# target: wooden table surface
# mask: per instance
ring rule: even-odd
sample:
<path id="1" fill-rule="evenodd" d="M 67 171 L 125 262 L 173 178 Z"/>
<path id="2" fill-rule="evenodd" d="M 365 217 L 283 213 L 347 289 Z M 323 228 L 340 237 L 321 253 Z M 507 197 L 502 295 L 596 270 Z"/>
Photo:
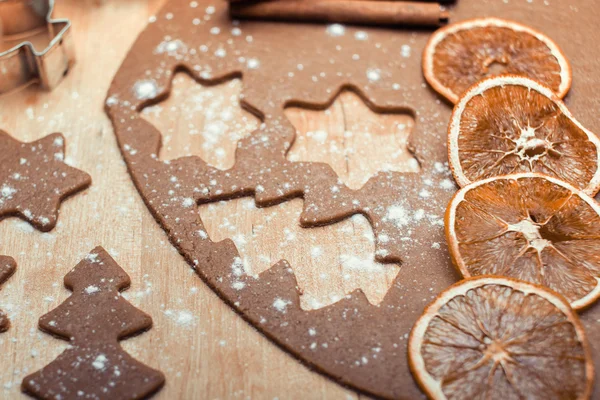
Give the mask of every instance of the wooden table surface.
<path id="1" fill-rule="evenodd" d="M 33 141 L 53 132 L 63 132 L 67 141 L 66 162 L 91 174 L 94 183 L 88 190 L 62 203 L 58 226 L 49 233 L 40 233 L 15 217 L 0 222 L 0 254 L 13 256 L 18 264 L 17 272 L 0 290 L 0 309 L 7 311 L 12 322 L 11 330 L 0 335 L 0 399 L 25 398 L 20 392 L 21 378 L 53 361 L 68 344 L 36 329 L 39 317 L 64 301 L 71 293 L 63 287 L 63 276 L 97 245 L 105 247 L 133 280 L 124 297 L 154 318 L 154 328 L 121 344 L 137 359 L 165 373 L 168 382 L 156 399 L 354 399 L 362 397 L 313 372 L 274 345 L 234 313 L 200 279 L 173 248 L 144 205 L 126 171 L 109 121 L 103 111 L 106 91 L 123 58 L 150 16 L 156 13 L 165 0 L 57 0 L 56 16 L 71 18 L 78 62 L 58 88 L 48 94 L 34 87 L 0 97 L 0 128 L 22 141 Z M 272 209 L 257 209 L 250 198 L 201 206 L 199 212 L 213 241 L 232 237 L 254 273 L 259 273 L 283 257 L 292 262 L 303 292 L 302 307 L 310 310 L 330 304 L 355 288 L 362 287 L 371 303 L 380 303 L 400 267 L 374 262 L 373 231 L 364 217 L 354 217 L 328 227 L 302 230 L 297 223 L 302 200 L 298 199 L 275 207 L 284 208 L 284 218 L 271 219 Z M 408 115 L 376 115 L 353 93 L 343 93 L 328 111 L 288 110 L 288 115 L 298 130 L 298 137 L 288 156 L 292 160 L 328 161 L 348 186 L 358 188 L 378 170 L 414 171 L 418 166 L 406 149 L 406 139 L 415 121 Z M 144 116 L 166 134 L 161 158 L 168 159 L 195 153 L 218 168 L 233 166 L 236 141 L 254 130 L 259 122 L 239 107 L 238 95 L 244 82 L 234 80 L 211 88 L 202 87 L 186 75 L 178 74 L 174 79 L 172 95 L 166 101 L 143 111 Z M 289 246 L 281 244 L 294 237 Z"/>

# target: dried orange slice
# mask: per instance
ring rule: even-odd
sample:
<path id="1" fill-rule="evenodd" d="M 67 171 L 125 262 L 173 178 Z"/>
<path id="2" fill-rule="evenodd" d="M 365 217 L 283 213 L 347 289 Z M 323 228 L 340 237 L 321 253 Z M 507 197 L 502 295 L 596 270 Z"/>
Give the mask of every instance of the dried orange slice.
<path id="1" fill-rule="evenodd" d="M 575 313 L 563 298 L 542 287 L 510 279 L 487 276 L 463 281 L 449 288 L 428 306 L 413 328 L 408 343 L 409 364 L 415 379 L 431 399 L 472 399 L 501 400 L 538 399 L 542 400 L 565 399 L 589 399 L 593 385 L 594 369 L 589 345 L 582 325 Z"/>
<path id="2" fill-rule="evenodd" d="M 474 183 L 460 190 L 451 201 L 446 212 L 446 234 L 451 256 L 460 273 L 465 277 L 491 274 L 510 277 L 546 286 L 564 296 L 574 309 L 585 308 L 600 297 L 600 204 L 581 191 L 562 181 L 536 173 L 526 173 L 492 178 Z"/>
<path id="3" fill-rule="evenodd" d="M 515 76 L 504 76 L 485 80 L 470 88 L 455 107 L 449 127 L 448 141 L 449 163 L 458 184 L 464 186 L 474 181 L 490 177 L 523 172 L 538 172 L 559 178 L 593 196 L 600 187 L 600 141 L 597 136 L 583 127 L 571 114 L 565 105 L 548 89 L 529 79 Z"/>
<path id="4" fill-rule="evenodd" d="M 453 103 L 457 102 L 460 96 L 471 86 L 484 78 L 506 74 L 512 74 L 528 77 L 548 86 L 562 99 L 569 90 L 572 79 L 571 68 L 563 53 L 553 41 L 542 33 L 518 23 L 495 18 L 480 18 L 450 25 L 436 31 L 431 37 L 424 51 L 423 58 L 424 75 L 429 84 L 439 93 Z"/>

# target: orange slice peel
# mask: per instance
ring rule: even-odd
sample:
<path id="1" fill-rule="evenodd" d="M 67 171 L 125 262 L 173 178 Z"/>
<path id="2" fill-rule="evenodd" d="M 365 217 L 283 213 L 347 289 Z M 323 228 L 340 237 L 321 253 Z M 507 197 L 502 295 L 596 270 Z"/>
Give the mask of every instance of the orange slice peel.
<path id="1" fill-rule="evenodd" d="M 462 94 L 472 85 L 485 78 L 506 74 L 514 74 L 531 78 L 544 84 L 552 89 L 562 99 L 570 89 L 572 81 L 572 71 L 568 61 L 556 43 L 539 31 L 518 23 L 497 18 L 480 18 L 452 24 L 438 30 L 431 36 L 423 54 L 423 73 L 428 83 L 439 93 L 453 103 L 457 102 Z M 494 73 L 494 67 L 499 67 L 499 71 Z"/>
<path id="2" fill-rule="evenodd" d="M 526 173 L 492 178 L 476 182 L 458 191 L 448 205 L 445 222 L 446 236 L 452 260 L 463 277 L 486 275 L 506 276 L 545 286 L 565 297 L 574 309 L 584 309 L 600 298 L 600 255 L 597 250 L 600 246 L 600 204 L 580 190 L 558 179 L 535 173 Z"/>
<path id="3" fill-rule="evenodd" d="M 582 325 L 578 317 L 561 296 L 543 287 L 507 278 L 484 276 L 479 278 L 464 280 L 450 287 L 428 306 L 411 331 L 408 344 L 409 365 L 414 378 L 431 400 L 479 398 L 509 400 L 526 398 L 555 399 L 588 399 L 592 391 L 594 372 L 591 350 Z"/>
<path id="4" fill-rule="evenodd" d="M 575 119 L 563 102 L 554 95 L 551 90 L 530 79 L 517 76 L 503 76 L 484 80 L 470 88 L 455 106 L 448 130 L 448 146 L 449 164 L 457 183 L 463 187 L 475 181 L 495 176 L 527 172 L 543 173 L 563 180 L 591 195 L 595 195 L 600 187 L 600 139 Z"/>

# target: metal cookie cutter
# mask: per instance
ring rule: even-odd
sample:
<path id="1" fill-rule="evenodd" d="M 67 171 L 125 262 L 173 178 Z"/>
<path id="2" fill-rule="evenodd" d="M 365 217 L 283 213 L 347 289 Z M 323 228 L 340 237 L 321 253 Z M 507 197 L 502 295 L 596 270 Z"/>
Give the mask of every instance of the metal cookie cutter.
<path id="1" fill-rule="evenodd" d="M 54 0 L 0 0 L 0 95 L 37 81 L 45 90 L 51 90 L 58 84 L 74 63 L 74 47 L 70 32 L 71 22 L 66 19 L 52 19 Z"/>

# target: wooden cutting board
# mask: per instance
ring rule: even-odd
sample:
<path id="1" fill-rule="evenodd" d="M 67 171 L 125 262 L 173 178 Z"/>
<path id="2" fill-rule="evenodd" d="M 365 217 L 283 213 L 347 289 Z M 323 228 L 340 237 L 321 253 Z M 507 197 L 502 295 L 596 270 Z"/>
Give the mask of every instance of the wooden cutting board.
<path id="1" fill-rule="evenodd" d="M 71 294 L 63 286 L 63 276 L 97 245 L 104 246 L 132 278 L 132 287 L 123 294 L 131 303 L 153 316 L 153 330 L 121 343 L 137 359 L 165 373 L 168 382 L 156 399 L 302 399 L 313 398 L 346 399 L 364 398 L 309 370 L 264 338 L 227 307 L 200 279 L 173 248 L 140 199 L 128 175 L 103 106 L 108 85 L 135 38 L 166 0 L 59 0 L 55 16 L 72 20 L 78 62 L 59 87 L 49 94 L 33 87 L 0 97 L 0 128 L 22 141 L 33 141 L 53 132 L 63 132 L 67 142 L 66 162 L 91 174 L 94 182 L 89 189 L 63 203 L 57 228 L 43 235 L 15 217 L 0 222 L 0 254 L 13 256 L 18 264 L 17 272 L 0 290 L 0 308 L 8 312 L 13 327 L 0 337 L 0 399 L 27 398 L 20 391 L 21 378 L 53 361 L 68 344 L 37 330 L 38 318 L 64 301 Z M 266 269 L 280 257 L 300 266 L 295 272 L 304 291 L 303 307 L 310 310 L 330 304 L 355 288 L 362 288 L 373 304 L 380 302 L 400 268 L 396 265 L 374 263 L 373 231 L 364 217 L 355 217 L 325 228 L 303 229 L 297 225 L 301 199 L 282 204 L 286 218 L 271 219 L 272 209 L 256 209 L 251 200 L 243 199 L 221 204 L 203 205 L 199 210 L 213 240 L 233 238 L 256 274 Z M 328 110 L 289 109 L 287 114 L 298 130 L 298 137 L 288 156 L 294 160 L 328 162 L 350 188 L 358 188 L 378 170 L 414 171 L 418 166 L 406 150 L 406 141 L 414 122 L 409 115 L 376 115 L 353 93 L 343 93 Z M 175 76 L 170 99 L 143 111 L 145 117 L 164 132 L 165 142 L 161 158 L 168 159 L 195 153 L 219 169 L 233 166 L 236 141 L 256 128 L 258 121 L 239 107 L 238 95 L 244 82 L 234 80 L 218 86 L 203 87 L 183 73 Z M 241 243 L 258 228 L 265 231 L 250 243 Z M 293 244 L 282 246 L 291 236 Z"/>

